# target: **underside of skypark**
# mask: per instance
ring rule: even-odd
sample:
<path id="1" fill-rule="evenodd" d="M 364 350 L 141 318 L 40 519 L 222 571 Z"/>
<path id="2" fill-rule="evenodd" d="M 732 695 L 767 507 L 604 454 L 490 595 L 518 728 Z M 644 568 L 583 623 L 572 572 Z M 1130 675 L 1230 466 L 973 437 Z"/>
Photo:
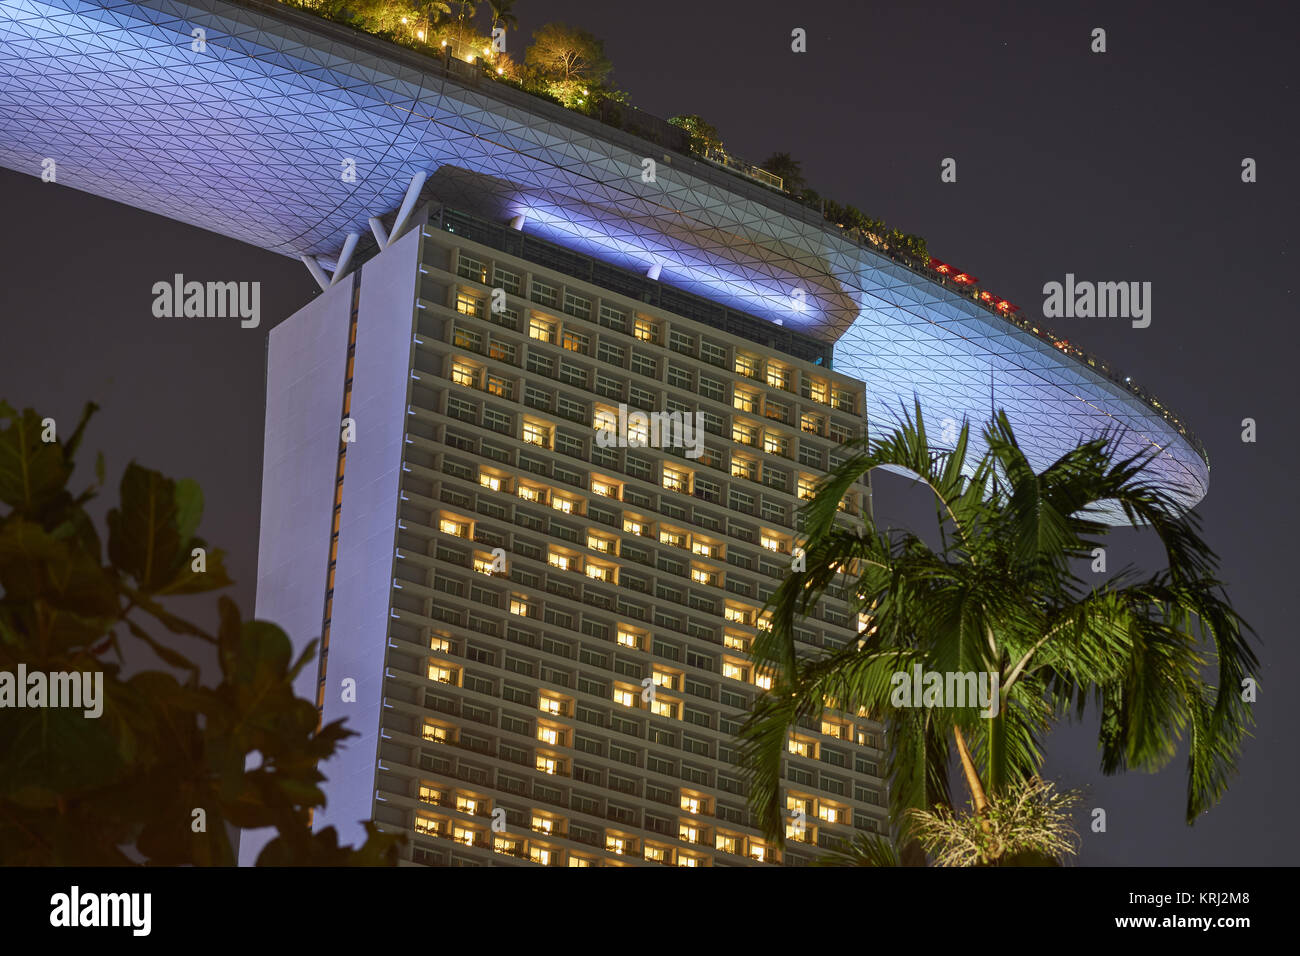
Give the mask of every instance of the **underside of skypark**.
<path id="1" fill-rule="evenodd" d="M 994 407 L 1007 410 L 1035 466 L 1043 467 L 1084 436 L 1121 429 L 1120 451 L 1155 453 L 1157 474 L 1189 505 L 1206 494 L 1209 466 L 1168 415 L 1116 381 L 952 289 L 844 236 L 818 214 L 757 183 L 503 85 L 453 62 L 441 62 L 264 0 L 12 0 L 0 13 L 0 105 L 6 115 L 0 163 L 37 176 L 47 158 L 58 162 L 59 182 L 328 267 L 370 242 L 372 218 L 389 228 L 404 199 L 427 198 L 499 222 L 510 222 L 527 234 L 835 345 L 835 367 L 868 383 L 868 414 L 877 428 L 917 398 L 941 438 L 946 423 L 983 422 Z M 194 30 L 203 30 L 203 49 L 194 49 Z M 652 179 L 643 176 L 646 158 L 655 163 Z"/>

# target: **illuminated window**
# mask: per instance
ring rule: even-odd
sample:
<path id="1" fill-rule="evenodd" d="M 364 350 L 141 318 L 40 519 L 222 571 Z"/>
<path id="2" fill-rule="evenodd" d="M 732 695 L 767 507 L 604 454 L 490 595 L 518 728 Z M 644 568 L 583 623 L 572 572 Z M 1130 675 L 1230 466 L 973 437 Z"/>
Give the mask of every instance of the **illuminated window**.
<path id="1" fill-rule="evenodd" d="M 721 549 L 718 544 L 708 542 L 697 538 L 692 541 L 692 550 L 695 554 L 710 558 L 720 558 Z"/>
<path id="2" fill-rule="evenodd" d="M 829 823 L 840 823 L 844 821 L 845 813 L 842 809 L 826 804 L 822 804 L 819 809 L 818 817 L 822 820 Z"/>
<path id="3" fill-rule="evenodd" d="M 766 862 L 769 858 L 769 850 L 761 843 L 752 841 L 749 850 L 749 855 L 751 859 L 760 862 Z"/>
<path id="4" fill-rule="evenodd" d="M 733 394 L 733 407 L 741 411 L 757 413 L 759 402 L 759 398 L 758 393 L 742 389 L 737 387 Z"/>
<path id="5" fill-rule="evenodd" d="M 832 403 L 835 408 L 843 411 L 852 412 L 854 408 L 854 398 L 851 392 L 836 387 L 832 389 Z"/>
<path id="6" fill-rule="evenodd" d="M 697 567 L 691 567 L 691 578 L 695 583 L 714 586 L 718 586 L 718 575 L 711 570 Z"/>
<path id="7" fill-rule="evenodd" d="M 610 568 L 604 566 L 593 564 L 588 564 L 585 569 L 586 576 L 592 579 L 604 582 L 610 582 L 612 579 L 612 572 Z"/>
<path id="8" fill-rule="evenodd" d="M 451 644 L 450 640 L 443 636 L 435 635 L 430 637 L 430 649 L 446 653 L 451 653 Z"/>
<path id="9" fill-rule="evenodd" d="M 682 810 L 695 814 L 701 813 L 702 801 L 697 797 L 683 794 L 680 798 L 680 805 Z"/>
<path id="10" fill-rule="evenodd" d="M 607 554 L 616 553 L 616 539 L 608 538 L 589 532 L 587 538 L 587 547 L 592 550 Z"/>
<path id="11" fill-rule="evenodd" d="M 453 343 L 456 347 L 465 349 L 476 352 L 481 350 L 482 337 L 478 333 L 462 327 L 454 329 Z"/>
<path id="12" fill-rule="evenodd" d="M 675 469 L 665 466 L 663 470 L 662 484 L 665 489 L 689 494 L 690 486 L 690 472 Z"/>
<path id="13" fill-rule="evenodd" d="M 495 852 L 512 855 L 517 855 L 520 843 L 517 839 L 504 836 L 496 836 L 494 839 L 494 848 Z"/>
<path id="14" fill-rule="evenodd" d="M 748 626 L 752 624 L 753 617 L 753 613 L 752 609 L 737 607 L 729 605 L 724 607 L 724 616 L 726 620 Z"/>
<path id="15" fill-rule="evenodd" d="M 722 668 L 723 676 L 740 681 L 748 681 L 748 668 L 731 662 L 724 661 Z"/>
<path id="16" fill-rule="evenodd" d="M 786 826 L 786 838 L 793 841 L 807 843 L 812 841 L 812 836 L 809 827 L 796 823 L 788 823 Z"/>
<path id="17" fill-rule="evenodd" d="M 791 737 L 788 742 L 788 749 L 790 753 L 809 758 L 815 757 L 815 744 L 809 741 L 795 737 Z"/>
<path id="18" fill-rule="evenodd" d="M 557 495 L 552 497 L 551 505 L 554 509 L 562 512 L 566 514 L 572 514 L 575 510 L 575 502 L 571 499 Z"/>
<path id="19" fill-rule="evenodd" d="M 442 821 L 427 817 L 417 815 L 415 822 L 415 829 L 417 833 L 435 836 L 440 836 L 443 830 L 443 826 Z"/>
<path id="20" fill-rule="evenodd" d="M 633 333 L 635 338 L 642 341 L 653 343 L 657 342 L 657 330 L 653 322 L 644 318 L 638 318 L 635 320 Z"/>
<path id="21" fill-rule="evenodd" d="M 474 316 L 481 316 L 483 313 L 483 306 L 482 301 L 475 296 L 465 292 L 458 292 L 456 303 L 456 311 L 462 314 Z"/>
<path id="22" fill-rule="evenodd" d="M 827 404 L 827 387 L 825 383 L 817 380 L 811 380 L 805 383 L 807 393 L 806 397 L 812 400 L 823 404 Z"/>
<path id="23" fill-rule="evenodd" d="M 448 742 L 450 738 L 450 733 L 448 728 L 443 726 L 431 723 L 425 723 L 423 730 L 423 739 L 428 741 L 444 743 Z"/>
<path id="24" fill-rule="evenodd" d="M 426 784 L 421 784 L 419 791 L 419 798 L 422 802 L 434 804 L 439 804 L 442 802 L 443 794 L 441 790 Z"/>
<path id="25" fill-rule="evenodd" d="M 529 335 L 531 338 L 554 344 L 555 340 L 555 324 L 538 317 L 531 317 L 529 324 Z"/>
<path id="26" fill-rule="evenodd" d="M 645 447 L 650 443 L 649 418 L 639 415 L 628 416 L 626 437 L 628 445 L 634 447 Z"/>
<path id="27" fill-rule="evenodd" d="M 472 815 L 477 814 L 480 803 L 476 798 L 469 797 L 461 795 L 457 795 L 456 804 L 456 809 L 460 812 Z"/>
<path id="28" fill-rule="evenodd" d="M 617 631 L 617 640 L 620 645 L 635 648 L 640 648 L 640 636 L 633 632 L 621 629 Z"/>
<path id="29" fill-rule="evenodd" d="M 627 841 L 623 838 L 610 835 L 606 837 L 605 849 L 609 852 L 620 855 L 624 854 L 627 848 Z"/>
<path id="30" fill-rule="evenodd" d="M 647 526 L 644 522 L 634 519 L 624 518 L 623 531 L 640 536 L 646 535 Z"/>
<path id="31" fill-rule="evenodd" d="M 468 522 L 461 522 L 451 518 L 441 518 L 439 525 L 439 529 L 443 533 L 463 538 L 470 538 L 470 526 Z"/>
<path id="32" fill-rule="evenodd" d="M 520 616 L 529 616 L 530 607 L 526 600 L 515 597 L 510 598 L 509 613 Z"/>
<path id="33" fill-rule="evenodd" d="M 755 626 L 758 630 L 765 631 L 771 631 L 773 625 L 772 624 L 770 613 L 759 616 Z"/>
<path id="34" fill-rule="evenodd" d="M 524 485 L 520 485 L 517 490 L 517 495 L 522 499 L 533 502 L 541 502 L 543 498 L 543 491 L 536 488 Z"/>
<path id="35" fill-rule="evenodd" d="M 618 414 L 610 409 L 598 408 L 593 411 L 593 429 L 607 432 L 611 434 L 616 434 L 618 427 Z"/>
<path id="36" fill-rule="evenodd" d="M 666 861 L 668 851 L 664 848 L 651 845 L 647 845 L 644 849 L 644 858 L 653 861 L 662 862 Z"/>
<path id="37" fill-rule="evenodd" d="M 595 494 L 616 499 L 620 497 L 620 489 L 618 485 L 613 483 L 598 479 L 592 479 L 592 490 Z"/>
<path id="38" fill-rule="evenodd" d="M 817 481 L 812 478 L 802 476 L 798 479 L 797 492 L 797 496 L 801 499 L 810 499 L 814 497 L 816 492 Z"/>
<path id="39" fill-rule="evenodd" d="M 756 673 L 754 679 L 754 684 L 764 690 L 770 690 L 772 685 L 772 679 L 770 675 Z"/>
<path id="40" fill-rule="evenodd" d="M 787 390 L 790 388 L 790 369 L 769 360 L 767 368 L 767 384 L 771 387 Z"/>
<path id="41" fill-rule="evenodd" d="M 781 537 L 764 532 L 760 532 L 760 543 L 762 547 L 771 551 L 778 552 L 784 551 L 784 542 Z"/>
<path id="42" fill-rule="evenodd" d="M 477 375 L 478 371 L 474 366 L 458 361 L 454 361 L 452 367 L 452 381 L 458 385 L 472 388 L 477 386 Z"/>
<path id="43" fill-rule="evenodd" d="M 821 733 L 838 739 L 848 739 L 850 735 L 848 726 L 840 722 L 823 720 L 821 722 Z"/>
<path id="44" fill-rule="evenodd" d="M 584 857 L 571 854 L 568 859 L 568 867 L 590 867 L 594 865 L 591 860 Z"/>
<path id="45" fill-rule="evenodd" d="M 758 481 L 758 467 L 757 462 L 752 459 L 739 455 L 733 455 L 731 461 L 731 476 L 738 477 Z"/>
<path id="46" fill-rule="evenodd" d="M 531 816 L 531 827 L 534 831 L 543 832 L 549 834 L 554 832 L 555 822 L 553 819 L 538 815 Z"/>
<path id="47" fill-rule="evenodd" d="M 672 719 L 678 719 L 678 702 L 662 697 L 656 696 L 651 702 L 650 707 L 651 711 L 657 715 Z"/>
<path id="48" fill-rule="evenodd" d="M 476 572 L 490 576 L 496 573 L 496 564 L 495 559 L 482 557 L 476 555 L 474 558 L 473 567 Z"/>
<path id="49" fill-rule="evenodd" d="M 769 431 L 764 433 L 764 452 L 784 456 L 788 456 L 789 452 L 789 440 L 785 437 Z"/>
<path id="50" fill-rule="evenodd" d="M 501 488 L 502 480 L 498 477 L 484 473 L 480 475 L 480 485 L 494 491 L 499 491 Z"/>
<path id="51" fill-rule="evenodd" d="M 535 768 L 540 772 L 552 775 L 556 774 L 560 765 L 558 760 L 553 757 L 542 755 L 536 755 Z"/>
<path id="52" fill-rule="evenodd" d="M 699 843 L 700 830 L 696 825 L 689 823 L 680 823 L 678 838 L 684 842 L 695 843 Z"/>
<path id="53" fill-rule="evenodd" d="M 671 691 L 676 691 L 677 687 L 677 675 L 670 671 L 662 671 L 655 666 L 653 679 L 655 687 L 666 687 Z"/>
<path id="54" fill-rule="evenodd" d="M 566 555 L 554 552 L 548 554 L 548 564 L 561 570 L 570 570 L 576 568 L 576 563 L 574 559 Z"/>
<path id="55" fill-rule="evenodd" d="M 759 429 L 755 426 L 744 423 L 738 422 L 733 425 L 732 436 L 732 440 L 738 443 L 756 447 L 758 443 Z"/>
<path id="56" fill-rule="evenodd" d="M 734 371 L 745 376 L 753 378 L 759 377 L 761 361 L 757 357 L 743 353 L 737 353 Z"/>
<path id="57" fill-rule="evenodd" d="M 871 627 L 871 623 L 872 619 L 870 615 L 863 613 L 858 613 L 858 633 L 868 632 Z"/>
<path id="58" fill-rule="evenodd" d="M 538 705 L 540 710 L 553 715 L 562 715 L 564 708 L 563 702 L 561 700 L 543 695 L 539 695 Z"/>
<path id="59" fill-rule="evenodd" d="M 566 330 L 563 334 L 562 339 L 562 346 L 567 350 L 578 352 L 586 354 L 589 347 L 589 340 L 587 336 L 579 333 Z"/>
<path id="60" fill-rule="evenodd" d="M 660 543 L 680 548 L 686 548 L 687 538 L 686 533 L 673 529 L 665 528 L 661 528 L 660 533 Z"/>
<path id="61" fill-rule="evenodd" d="M 448 683 L 454 683 L 455 669 L 436 663 L 429 663 L 427 671 L 427 675 L 428 679 L 439 682 Z"/>
<path id="62" fill-rule="evenodd" d="M 748 652 L 749 648 L 749 640 L 742 636 L 728 633 L 724 635 L 724 645 L 729 648 L 744 652 Z"/>
<path id="63" fill-rule="evenodd" d="M 837 504 L 837 510 L 853 514 L 856 514 L 856 504 L 852 495 L 845 495 Z"/>
<path id="64" fill-rule="evenodd" d="M 801 431 L 820 435 L 824 435 L 824 420 L 819 416 L 811 414 L 803 414 L 801 417 Z"/>
<path id="65" fill-rule="evenodd" d="M 487 379 L 487 390 L 490 394 L 509 399 L 513 399 L 513 384 L 506 380 L 494 375 L 489 375 Z"/>
<path id="66" fill-rule="evenodd" d="M 530 846 L 529 855 L 530 860 L 541 865 L 548 866 L 552 865 L 552 861 L 554 856 L 554 851 L 548 848 L 537 846 Z"/>
<path id="67" fill-rule="evenodd" d="M 553 746 L 559 746 L 559 732 L 554 728 L 539 726 L 537 733 L 538 740 Z"/>
<path id="68" fill-rule="evenodd" d="M 632 691 L 627 689 L 616 687 L 613 691 L 613 701 L 627 707 L 633 707 L 635 695 Z"/>
<path id="69" fill-rule="evenodd" d="M 685 854 L 679 856 L 677 865 L 684 867 L 701 867 L 703 864 L 699 858 Z"/>
<path id="70" fill-rule="evenodd" d="M 738 842 L 737 837 L 731 835 L 719 833 L 715 838 L 715 849 L 731 854 L 737 854 Z"/>
<path id="71" fill-rule="evenodd" d="M 525 422 L 523 426 L 523 442 L 544 447 L 549 447 L 550 441 L 550 429 L 546 426 L 541 424 L 530 422 Z"/>

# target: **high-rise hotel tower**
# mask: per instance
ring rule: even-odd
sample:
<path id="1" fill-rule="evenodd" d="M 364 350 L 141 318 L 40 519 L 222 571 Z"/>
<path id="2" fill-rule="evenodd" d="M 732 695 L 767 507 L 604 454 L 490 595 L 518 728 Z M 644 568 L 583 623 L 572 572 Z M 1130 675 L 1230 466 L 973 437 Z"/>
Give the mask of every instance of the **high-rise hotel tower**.
<path id="1" fill-rule="evenodd" d="M 779 862 L 783 858 L 752 825 L 734 756 L 736 731 L 765 682 L 747 657 L 766 600 L 790 567 L 800 502 L 863 424 L 863 384 L 831 370 L 828 344 L 451 208 L 429 205 L 413 217 L 409 232 L 271 333 L 258 616 L 285 622 L 298 612 L 325 622 L 318 695 L 326 722 L 342 716 L 361 736 L 327 766 L 329 803 L 319 825 L 367 819 L 410 834 L 408 859 L 430 864 L 511 862 L 579 866 L 650 862 L 694 866 Z M 787 765 L 790 863 L 851 837 L 855 828 L 885 832 L 880 725 L 864 717 L 830 714 L 791 735 Z M 858 628 L 850 603 L 831 599 L 798 633 L 809 650 L 844 644 Z M 692 443 L 657 441 L 638 411 L 665 412 L 703 428 Z M 865 485 L 844 499 L 846 520 L 870 504 Z"/>

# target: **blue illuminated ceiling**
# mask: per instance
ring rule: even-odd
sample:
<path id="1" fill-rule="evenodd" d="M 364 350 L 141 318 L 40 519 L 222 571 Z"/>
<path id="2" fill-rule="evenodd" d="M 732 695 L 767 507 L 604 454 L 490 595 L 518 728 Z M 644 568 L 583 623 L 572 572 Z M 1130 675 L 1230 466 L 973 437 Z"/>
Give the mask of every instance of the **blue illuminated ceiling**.
<path id="1" fill-rule="evenodd" d="M 644 271 L 658 265 L 661 281 L 836 343 L 835 368 L 868 383 L 868 414 L 879 423 L 917 395 L 937 431 L 945 419 L 983 421 L 993 405 L 1007 410 L 1036 466 L 1045 465 L 1083 436 L 1122 426 L 1125 451 L 1162 448 L 1156 468 L 1184 502 L 1196 503 L 1208 489 L 1208 466 L 1159 411 L 1122 387 L 953 291 L 845 239 L 813 212 L 732 175 L 462 69 L 452 73 L 418 55 L 273 3 L 229 0 L 5 0 L 0 6 L 0 164 L 38 176 L 44 159 L 55 159 L 59 182 L 289 255 L 336 256 L 348 233 L 366 231 L 368 218 L 396 209 L 413 175 L 424 170 L 448 186 L 440 198 L 461 208 L 525 217 L 524 230 L 612 263 Z M 642 182 L 644 158 L 657 161 L 655 182 Z M 192 50 L 194 29 L 205 30 L 206 50 Z M 355 182 L 341 176 L 345 159 L 355 161 Z"/>

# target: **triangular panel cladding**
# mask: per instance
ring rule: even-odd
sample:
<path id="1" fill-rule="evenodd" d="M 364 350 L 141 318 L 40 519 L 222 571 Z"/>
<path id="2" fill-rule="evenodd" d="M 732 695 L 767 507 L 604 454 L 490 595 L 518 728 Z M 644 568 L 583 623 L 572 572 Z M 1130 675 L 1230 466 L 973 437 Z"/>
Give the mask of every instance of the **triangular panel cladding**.
<path id="1" fill-rule="evenodd" d="M 413 175 L 448 167 L 466 171 L 467 202 L 526 215 L 526 231 L 581 252 L 641 271 L 658 264 L 663 282 L 835 343 L 835 367 L 868 383 L 868 417 L 885 421 L 914 394 L 941 416 L 982 421 L 991 407 L 1006 407 L 1030 440 L 1035 465 L 1047 464 L 1080 437 L 1122 424 L 1126 452 L 1168 445 L 1157 466 L 1189 504 L 1205 494 L 1209 468 L 1171 421 L 1136 394 L 949 288 L 845 237 L 805 208 L 691 157 L 671 153 L 659 165 L 655 184 L 640 181 L 641 159 L 665 156 L 662 148 L 485 79 L 454 78 L 435 60 L 418 70 L 405 50 L 388 57 L 338 41 L 330 30 L 222 0 L 144 0 L 137 2 L 11 0 L 0 7 L 0 109 L 6 117 L 0 147 L 3 164 L 36 176 L 45 157 L 58 161 L 61 182 L 293 256 L 335 256 L 348 232 L 368 233 L 367 219 L 396 209 Z M 195 53 L 189 43 L 195 26 L 207 30 L 207 50 Z M 355 162 L 357 182 L 343 181 L 344 160 Z M 808 307 L 795 312 L 796 289 Z"/>

